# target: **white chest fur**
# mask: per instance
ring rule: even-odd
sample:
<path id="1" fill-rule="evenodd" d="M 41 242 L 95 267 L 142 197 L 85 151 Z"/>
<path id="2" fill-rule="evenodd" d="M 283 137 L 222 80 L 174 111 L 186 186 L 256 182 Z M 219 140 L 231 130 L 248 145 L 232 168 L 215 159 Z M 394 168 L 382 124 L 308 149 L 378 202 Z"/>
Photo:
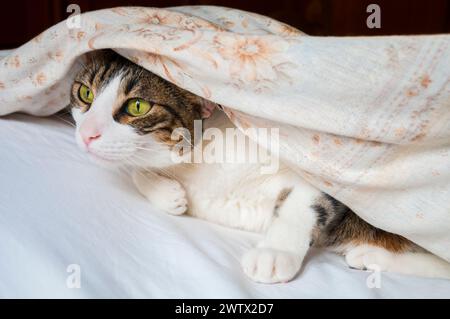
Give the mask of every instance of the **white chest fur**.
<path id="1" fill-rule="evenodd" d="M 188 203 L 188 214 L 224 225 L 254 231 L 260 231 L 265 229 L 270 223 L 278 196 L 283 189 L 292 187 L 298 179 L 289 169 L 281 165 L 274 174 L 263 174 L 261 168 L 269 159 L 265 158 L 265 162 L 242 163 L 236 162 L 208 163 L 189 163 L 179 164 L 163 169 L 171 178 L 175 178 L 183 187 L 186 192 Z M 205 126 L 205 130 L 212 126 L 224 133 L 227 128 L 236 128 L 221 111 L 216 114 Z M 221 141 L 225 153 L 229 155 L 238 150 L 234 147 L 228 147 L 229 143 Z M 250 140 L 246 137 L 245 151 L 249 151 Z M 219 143 L 216 138 L 203 144 Z"/>

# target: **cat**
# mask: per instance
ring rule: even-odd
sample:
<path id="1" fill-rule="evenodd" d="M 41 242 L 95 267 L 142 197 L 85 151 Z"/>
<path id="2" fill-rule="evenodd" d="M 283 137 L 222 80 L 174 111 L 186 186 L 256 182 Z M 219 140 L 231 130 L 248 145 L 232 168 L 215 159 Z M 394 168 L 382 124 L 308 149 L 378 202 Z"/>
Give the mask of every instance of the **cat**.
<path id="1" fill-rule="evenodd" d="M 263 233 L 264 237 L 257 246 L 244 254 L 241 261 L 242 270 L 252 280 L 262 283 L 290 282 L 299 272 L 304 258 L 310 247 L 325 247 L 343 255 L 348 265 L 356 269 L 371 269 L 376 265 L 379 270 L 430 277 L 450 278 L 450 264 L 419 247 L 404 237 L 378 229 L 368 224 L 342 203 L 307 183 L 281 162 L 278 170 L 272 174 L 260 174 L 261 163 L 174 163 L 173 151 L 181 140 L 187 139 L 192 150 L 200 145 L 205 146 L 219 143 L 215 140 L 195 139 L 194 122 L 202 121 L 204 129 L 213 128 L 222 132 L 235 126 L 219 108 L 208 118 L 204 100 L 120 56 L 112 50 L 99 50 L 87 54 L 85 64 L 75 77 L 71 92 L 71 111 L 76 124 L 76 141 L 80 148 L 88 153 L 91 159 L 103 166 L 125 166 L 130 169 L 133 181 L 139 191 L 154 206 L 172 215 L 187 214 L 227 226 Z M 180 128 L 189 134 L 173 138 L 174 131 Z M 181 150 L 177 150 L 179 157 L 188 156 Z M 234 148 L 226 148 L 224 152 L 234 152 Z"/>

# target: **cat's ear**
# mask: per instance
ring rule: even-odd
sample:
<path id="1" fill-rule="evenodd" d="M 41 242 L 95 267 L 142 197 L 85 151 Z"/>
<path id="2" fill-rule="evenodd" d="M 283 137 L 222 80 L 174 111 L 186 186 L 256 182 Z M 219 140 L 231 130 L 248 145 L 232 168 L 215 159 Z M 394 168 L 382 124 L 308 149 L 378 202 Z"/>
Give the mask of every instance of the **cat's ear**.
<path id="1" fill-rule="evenodd" d="M 217 104 L 214 103 L 210 101 L 203 99 L 202 99 L 200 103 L 201 103 L 202 113 L 202 119 L 206 119 L 210 117 L 213 113 L 216 108 L 217 108 Z"/>

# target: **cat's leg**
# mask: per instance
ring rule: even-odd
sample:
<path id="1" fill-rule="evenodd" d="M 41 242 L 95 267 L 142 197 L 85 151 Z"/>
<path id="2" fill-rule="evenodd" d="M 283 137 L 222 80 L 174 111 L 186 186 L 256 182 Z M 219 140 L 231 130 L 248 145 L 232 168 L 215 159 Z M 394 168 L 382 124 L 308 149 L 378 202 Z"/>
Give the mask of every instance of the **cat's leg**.
<path id="1" fill-rule="evenodd" d="M 143 195 L 149 200 L 151 204 L 168 213 L 174 215 L 180 215 L 185 213 L 188 208 L 188 201 L 184 187 L 177 181 L 155 173 L 150 175 L 146 172 L 137 170 L 132 173 L 133 181 L 139 191 Z"/>
<path id="2" fill-rule="evenodd" d="M 424 252 L 392 252 L 382 247 L 364 244 L 350 248 L 345 254 L 345 258 L 348 265 L 353 268 L 367 270 L 374 270 L 392 272 L 410 275 L 435 278 L 445 278 L 450 279 L 450 263 L 432 254 Z"/>
<path id="3" fill-rule="evenodd" d="M 263 283 L 271 283 L 286 282 L 292 279 L 297 274 L 301 267 L 304 258 L 309 248 L 313 230 L 316 224 L 316 215 L 312 207 L 311 207 L 315 200 L 322 193 L 311 186 L 303 183 L 293 188 L 292 188 L 279 207 L 276 208 L 272 223 L 268 228 L 264 238 L 256 247 L 245 254 L 242 260 L 242 266 L 245 274 L 255 281 Z"/>

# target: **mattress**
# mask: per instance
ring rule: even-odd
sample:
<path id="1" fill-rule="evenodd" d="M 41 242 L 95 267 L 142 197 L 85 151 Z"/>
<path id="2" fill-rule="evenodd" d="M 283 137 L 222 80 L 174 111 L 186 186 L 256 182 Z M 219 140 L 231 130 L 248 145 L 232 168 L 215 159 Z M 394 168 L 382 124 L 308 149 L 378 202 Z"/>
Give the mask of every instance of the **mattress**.
<path id="1" fill-rule="evenodd" d="M 254 283 L 245 277 L 240 268 L 240 256 L 257 241 L 260 235 L 230 229 L 185 216 L 169 216 L 151 206 L 133 187 L 128 172 L 102 169 L 92 164 L 75 144 L 73 128 L 62 115 L 42 118 L 19 114 L 0 118 L 0 297 L 7 298 L 216 298 L 450 298 L 450 281 L 410 277 L 396 274 L 374 273 L 348 269 L 342 257 L 321 250 L 312 250 L 307 257 L 303 268 L 294 281 L 284 284 L 266 285 Z"/>

